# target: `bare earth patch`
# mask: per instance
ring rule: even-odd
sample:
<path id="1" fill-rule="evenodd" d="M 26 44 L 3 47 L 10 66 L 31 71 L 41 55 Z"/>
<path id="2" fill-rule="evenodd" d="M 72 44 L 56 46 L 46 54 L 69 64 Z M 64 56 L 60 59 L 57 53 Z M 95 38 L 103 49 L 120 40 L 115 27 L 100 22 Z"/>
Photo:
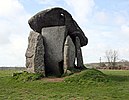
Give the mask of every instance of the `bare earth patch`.
<path id="1" fill-rule="evenodd" d="M 61 82 L 65 79 L 64 78 L 60 78 L 52 77 L 50 78 L 45 78 L 41 79 L 44 80 L 48 82 Z"/>

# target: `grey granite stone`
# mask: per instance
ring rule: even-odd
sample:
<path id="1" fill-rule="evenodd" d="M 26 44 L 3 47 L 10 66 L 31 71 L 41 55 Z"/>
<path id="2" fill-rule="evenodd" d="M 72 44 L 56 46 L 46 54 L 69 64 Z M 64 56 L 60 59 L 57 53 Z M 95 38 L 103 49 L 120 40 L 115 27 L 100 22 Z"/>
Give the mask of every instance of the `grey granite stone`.
<path id="1" fill-rule="evenodd" d="M 83 62 L 82 52 L 81 49 L 80 40 L 77 36 L 76 38 L 76 51 L 77 63 L 77 67 L 81 67 L 79 68 L 83 67 L 82 68 L 84 67 Z"/>
<path id="2" fill-rule="evenodd" d="M 44 48 L 42 35 L 36 32 L 32 31 L 31 31 L 29 36 L 28 39 L 28 48 L 27 48 L 25 56 L 26 56 L 26 64 L 27 70 L 28 72 L 37 73 L 43 73 L 41 74 L 45 75 L 45 71 L 44 58 Z"/>
<path id="3" fill-rule="evenodd" d="M 42 33 L 44 40 L 45 51 L 45 55 L 44 60 L 45 58 L 46 73 L 57 75 L 59 75 L 63 74 L 63 55 L 64 41 L 67 33 L 66 28 L 65 26 L 57 26 L 55 27 L 50 27 L 44 28 L 42 29 Z"/>
<path id="4" fill-rule="evenodd" d="M 67 36 L 65 41 L 64 48 L 64 73 L 66 73 L 68 69 L 74 68 L 75 60 L 75 46 L 71 38 L 69 37 L 71 36 Z"/>

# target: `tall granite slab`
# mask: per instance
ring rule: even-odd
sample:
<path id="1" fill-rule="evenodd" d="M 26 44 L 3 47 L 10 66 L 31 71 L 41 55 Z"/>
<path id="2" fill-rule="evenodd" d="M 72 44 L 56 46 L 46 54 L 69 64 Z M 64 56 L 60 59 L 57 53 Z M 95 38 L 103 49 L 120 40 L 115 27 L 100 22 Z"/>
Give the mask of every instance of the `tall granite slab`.
<path id="1" fill-rule="evenodd" d="M 64 73 L 68 72 L 66 71 L 72 68 L 74 68 L 75 62 L 75 46 L 70 36 L 67 36 L 64 44 Z"/>
<path id="2" fill-rule="evenodd" d="M 45 58 L 44 56 L 45 61 L 46 73 L 52 74 L 55 75 L 59 75 L 63 74 L 63 55 L 64 41 L 67 33 L 66 28 L 65 26 L 54 26 L 56 27 L 51 27 L 43 28 L 42 31 L 42 35 L 44 39 L 45 53 Z"/>
<path id="3" fill-rule="evenodd" d="M 77 63 L 77 67 L 82 68 L 84 67 L 83 62 L 83 60 L 81 48 L 80 40 L 77 36 L 76 38 L 76 45 L 75 43 L 76 47 L 76 51 Z"/>
<path id="4" fill-rule="evenodd" d="M 27 48 L 25 56 L 26 56 L 26 63 L 27 71 L 33 73 L 43 73 L 41 74 L 45 75 L 45 69 L 44 65 L 45 67 L 44 62 L 44 50 L 43 39 L 42 35 L 34 31 L 31 31 L 29 36 L 28 39 L 28 48 Z"/>

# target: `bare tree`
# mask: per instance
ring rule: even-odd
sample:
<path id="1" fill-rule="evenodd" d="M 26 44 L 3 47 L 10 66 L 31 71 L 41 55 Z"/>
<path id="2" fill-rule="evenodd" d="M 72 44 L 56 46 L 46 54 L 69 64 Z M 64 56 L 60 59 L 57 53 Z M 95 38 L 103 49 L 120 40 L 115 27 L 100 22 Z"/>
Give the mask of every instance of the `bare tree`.
<path id="1" fill-rule="evenodd" d="M 116 67 L 116 62 L 118 59 L 118 51 L 114 50 L 107 50 L 105 53 L 108 64 L 110 67 Z"/>

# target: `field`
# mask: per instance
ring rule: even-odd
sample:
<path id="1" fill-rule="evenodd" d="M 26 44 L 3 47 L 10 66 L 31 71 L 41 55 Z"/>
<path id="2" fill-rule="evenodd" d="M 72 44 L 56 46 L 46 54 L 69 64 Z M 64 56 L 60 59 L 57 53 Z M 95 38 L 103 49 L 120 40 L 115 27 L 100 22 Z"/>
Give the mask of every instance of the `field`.
<path id="1" fill-rule="evenodd" d="M 87 74 L 85 73 L 89 73 L 88 71 L 84 71 L 79 74 L 80 73 L 71 76 L 70 78 L 68 77 L 62 81 L 56 82 L 58 81 L 47 81 L 47 79 L 43 79 L 34 81 L 26 81 L 28 82 L 14 80 L 12 77 L 12 73 L 16 72 L 16 70 L 0 70 L 0 100 L 129 100 L 129 71 L 127 70 L 100 70 L 106 75 L 102 76 L 100 76 L 104 74 L 94 74 L 92 73 L 88 74 L 92 76 L 93 77 L 86 76 Z M 61 79 L 59 78 L 58 78 L 59 80 Z"/>

